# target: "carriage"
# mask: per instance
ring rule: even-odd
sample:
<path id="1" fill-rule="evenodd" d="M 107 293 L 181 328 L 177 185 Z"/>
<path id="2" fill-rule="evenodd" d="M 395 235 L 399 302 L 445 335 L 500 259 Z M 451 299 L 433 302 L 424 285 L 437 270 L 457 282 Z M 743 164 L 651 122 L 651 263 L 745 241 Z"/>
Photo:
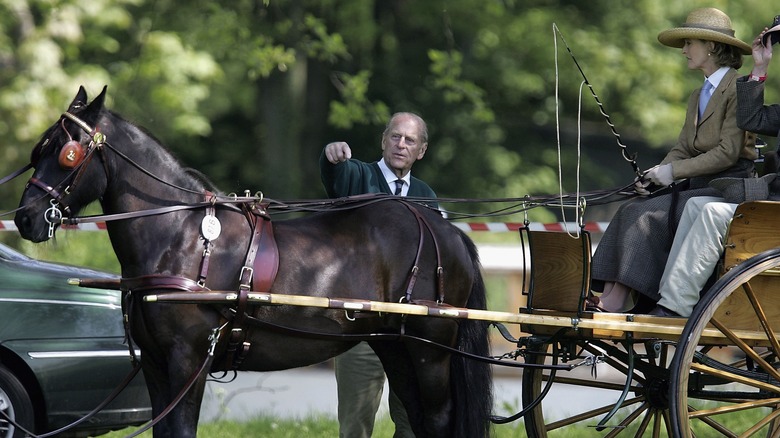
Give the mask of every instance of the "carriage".
<path id="1" fill-rule="evenodd" d="M 483 436 L 489 432 L 489 422 L 506 423 L 522 418 L 528 436 L 545 437 L 568 427 L 588 427 L 605 435 L 742 436 L 780 434 L 775 418 L 780 414 L 780 344 L 774 331 L 780 311 L 771 301 L 780 276 L 780 242 L 773 232 L 780 203 L 756 201 L 740 205 L 730 226 L 720 279 L 707 291 L 689 319 L 588 311 L 586 305 L 590 284 L 591 236 L 520 229 L 528 250 L 527 305 L 515 312 L 487 311 L 476 249 L 465 235 L 427 206 L 393 197 L 377 196 L 342 199 L 302 218 L 271 222 L 268 210 L 311 212 L 313 207 L 284 202 L 274 206 L 260 196 L 217 195 L 202 179 L 181 168 L 151 137 L 103 107 L 104 91 L 89 104 L 82 88 L 66 112 L 43 136 L 30 159 L 36 170 L 24 193 L 15 222 L 25 239 L 47 241 L 61 224 L 104 219 L 122 267 L 122 282 L 103 285 L 126 291 L 124 309 L 130 342 L 138 344 L 155 414 L 155 436 L 194 436 L 206 370 L 280 370 L 319 362 L 348 349 L 358 341 L 367 339 L 382 360 L 390 383 L 405 405 L 418 436 Z M 511 417 L 493 417 L 489 364 L 522 367 L 522 410 Z M 557 419 L 547 416 L 544 396 L 561 389 L 593 402 L 585 408 Z M 501 357 L 490 357 L 487 347 L 489 325 L 497 328 L 513 348 Z M 105 216 L 78 218 L 78 211 L 87 203 L 100 199 Z M 517 326 L 523 335 L 515 337 L 506 326 Z M 377 232 L 377 223 L 392 223 Z"/>

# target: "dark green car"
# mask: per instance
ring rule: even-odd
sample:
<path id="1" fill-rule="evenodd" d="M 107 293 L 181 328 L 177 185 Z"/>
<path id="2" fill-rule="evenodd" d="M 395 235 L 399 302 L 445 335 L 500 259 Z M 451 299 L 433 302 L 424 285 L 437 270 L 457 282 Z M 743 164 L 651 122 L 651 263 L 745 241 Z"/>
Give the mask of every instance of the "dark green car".
<path id="1" fill-rule="evenodd" d="M 84 288 L 67 284 L 68 278 L 116 278 L 109 274 L 92 270 L 34 260 L 0 244 L 0 411 L 34 434 L 42 434 L 66 426 L 83 417 L 105 400 L 132 370 L 129 351 L 124 339 L 119 291 Z M 91 436 L 146 422 L 151 418 L 150 402 L 143 378 L 139 373 L 125 390 L 110 404 L 89 420 L 57 436 Z M 0 438 L 21 437 L 25 434 L 13 426 L 0 413 Z"/>

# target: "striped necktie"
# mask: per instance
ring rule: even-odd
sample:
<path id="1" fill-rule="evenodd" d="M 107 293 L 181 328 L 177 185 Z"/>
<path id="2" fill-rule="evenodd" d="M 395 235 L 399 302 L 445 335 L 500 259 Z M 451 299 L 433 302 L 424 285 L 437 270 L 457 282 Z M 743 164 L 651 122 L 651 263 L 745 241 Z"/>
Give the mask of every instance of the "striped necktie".
<path id="1" fill-rule="evenodd" d="M 404 182 L 402 179 L 397 179 L 395 182 L 396 185 L 394 195 L 399 196 L 397 195 L 401 195 L 402 190 Z"/>
<path id="2" fill-rule="evenodd" d="M 699 99 L 699 118 L 701 119 L 703 115 L 707 105 L 712 93 L 712 84 L 706 79 L 702 88 Z"/>

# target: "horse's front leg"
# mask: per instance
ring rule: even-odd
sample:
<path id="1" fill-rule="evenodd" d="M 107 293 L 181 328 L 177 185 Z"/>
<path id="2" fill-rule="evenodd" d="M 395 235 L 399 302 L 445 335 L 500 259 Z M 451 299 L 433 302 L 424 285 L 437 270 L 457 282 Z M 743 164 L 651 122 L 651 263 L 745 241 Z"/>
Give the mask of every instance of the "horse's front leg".
<path id="1" fill-rule="evenodd" d="M 167 375 L 167 371 L 164 367 L 164 362 L 157 360 L 156 362 L 151 355 L 142 353 L 142 357 L 141 361 L 144 378 L 150 398 L 152 410 L 152 420 L 157 419 L 169 403 Z M 154 427 L 154 437 L 160 437 L 171 436 L 170 430 L 166 421 L 163 420 L 156 423 Z"/>
<path id="2" fill-rule="evenodd" d="M 153 432 L 154 438 L 185 437 L 196 437 L 200 409 L 208 370 L 201 370 L 201 366 L 206 359 L 207 354 L 195 354 L 191 351 L 186 353 L 175 348 L 171 355 L 161 360 L 156 360 L 142 356 L 142 363 L 144 367 L 144 375 L 152 404 L 153 418 L 163 417 L 154 427 Z M 189 387 L 187 391 L 176 404 L 176 401 L 182 392 Z"/>
<path id="3" fill-rule="evenodd" d="M 152 405 L 153 419 L 163 416 L 154 427 L 154 437 L 195 437 L 206 378 L 210 368 L 208 361 L 210 352 L 214 347 L 216 340 L 213 327 L 218 323 L 218 318 L 213 315 L 200 312 L 198 306 L 178 305 L 146 305 L 138 312 L 131 315 L 132 331 L 135 339 L 141 350 L 141 361 Z"/>

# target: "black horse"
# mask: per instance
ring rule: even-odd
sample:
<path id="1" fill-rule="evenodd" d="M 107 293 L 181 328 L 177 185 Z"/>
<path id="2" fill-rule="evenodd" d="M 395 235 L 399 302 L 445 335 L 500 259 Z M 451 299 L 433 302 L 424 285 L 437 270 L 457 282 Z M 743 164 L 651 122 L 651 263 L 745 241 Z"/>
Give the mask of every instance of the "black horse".
<path id="1" fill-rule="evenodd" d="M 351 318 L 345 311 L 298 306 L 190 304 L 143 302 L 141 296 L 174 291 L 246 290 L 247 254 L 253 253 L 253 227 L 269 223 L 256 202 L 249 207 L 228 202 L 232 197 L 216 195 L 205 179 L 187 170 L 149 134 L 104 108 L 105 89 L 88 105 L 86 92 L 81 87 L 66 113 L 45 132 L 31 155 L 35 171 L 23 194 L 15 221 L 23 238 L 39 243 L 51 237 L 64 216 L 73 218 L 86 205 L 98 199 L 106 216 L 108 233 L 122 269 L 122 288 L 128 297 L 125 310 L 132 339 L 140 348 L 142 365 L 156 417 L 163 412 L 196 375 L 195 383 L 171 412 L 154 427 L 154 436 L 195 436 L 206 375 L 197 372 L 206 362 L 214 328 L 223 328 L 211 371 L 223 370 L 240 363 L 237 370 L 272 371 L 320 363 L 351 348 L 358 339 L 342 335 L 384 334 L 368 341 L 382 361 L 392 388 L 404 403 L 416 436 L 457 437 L 487 436 L 492 405 L 492 383 L 488 364 L 425 343 L 409 341 L 415 336 L 483 357 L 489 353 L 485 322 L 416 316 L 385 315 Z M 273 233 L 278 250 L 278 270 L 269 292 L 383 301 L 442 301 L 442 305 L 485 309 L 485 291 L 476 249 L 468 237 L 431 209 L 390 196 L 324 212 L 311 213 L 301 218 L 273 222 Z M 214 236 L 214 216 L 221 225 L 221 235 Z M 420 266 L 409 287 L 414 261 Z M 444 275 L 437 277 L 437 257 Z M 204 217 L 209 216 L 209 226 L 203 227 Z"/>

